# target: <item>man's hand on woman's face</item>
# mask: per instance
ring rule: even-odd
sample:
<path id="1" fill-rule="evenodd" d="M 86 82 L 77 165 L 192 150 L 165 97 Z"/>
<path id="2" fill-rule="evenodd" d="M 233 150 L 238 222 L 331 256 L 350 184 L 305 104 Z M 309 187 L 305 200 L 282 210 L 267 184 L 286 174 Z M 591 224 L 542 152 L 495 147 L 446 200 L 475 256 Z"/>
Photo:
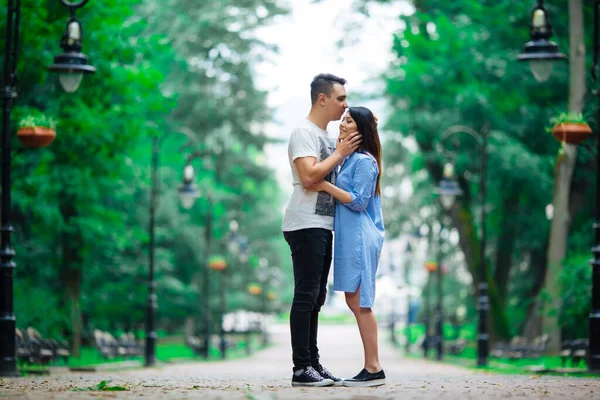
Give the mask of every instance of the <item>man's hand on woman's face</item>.
<path id="1" fill-rule="evenodd" d="M 344 158 L 354 153 L 362 141 L 362 137 L 357 130 L 355 132 L 348 134 L 343 140 L 339 138 L 337 143 L 336 150 Z"/>

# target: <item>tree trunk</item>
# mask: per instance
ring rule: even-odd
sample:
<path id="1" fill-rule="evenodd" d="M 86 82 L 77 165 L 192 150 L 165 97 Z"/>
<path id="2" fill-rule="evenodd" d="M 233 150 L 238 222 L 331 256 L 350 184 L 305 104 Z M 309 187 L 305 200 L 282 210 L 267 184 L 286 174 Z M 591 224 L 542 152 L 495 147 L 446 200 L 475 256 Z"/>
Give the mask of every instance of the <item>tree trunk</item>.
<path id="1" fill-rule="evenodd" d="M 516 237 L 516 226 L 515 219 L 509 217 L 509 212 L 517 213 L 519 208 L 519 202 L 518 193 L 512 190 L 504 201 L 503 207 L 505 218 L 501 219 L 500 233 L 496 255 L 494 279 L 497 284 L 500 304 L 503 309 L 505 308 L 508 289 L 508 284 L 511 268 L 513 264 L 513 256 Z"/>
<path id="2" fill-rule="evenodd" d="M 196 321 L 194 316 L 189 315 L 185 318 L 184 327 L 184 339 L 186 343 L 187 343 L 189 337 L 195 336 L 196 332 Z"/>
<path id="3" fill-rule="evenodd" d="M 461 207 L 452 211 L 452 217 L 459 232 L 459 244 L 464 254 L 468 269 L 471 274 L 473 279 L 474 292 L 475 300 L 478 295 L 479 270 L 480 250 L 480 242 L 475 231 L 473 216 L 468 208 Z M 510 331 L 504 307 L 501 300 L 500 289 L 492 275 L 488 272 L 487 276 L 488 290 L 488 294 L 490 302 L 490 308 L 488 324 L 489 328 L 490 340 L 492 343 L 497 340 L 506 340 L 510 339 Z M 487 262 L 488 267 L 491 263 Z"/>
<path id="4" fill-rule="evenodd" d="M 83 278 L 83 259 L 82 255 L 83 241 L 79 227 L 73 221 L 78 215 L 74 202 L 71 197 L 64 195 L 61 198 L 63 202 L 60 206 L 61 213 L 66 226 L 62 236 L 62 254 L 61 277 L 65 290 L 65 303 L 68 309 L 71 324 L 72 342 L 71 352 L 73 356 L 79 357 L 82 338 L 83 323 L 81 309 L 81 289 Z"/>
<path id="5" fill-rule="evenodd" d="M 571 183 L 576 161 L 577 148 L 573 145 L 564 144 L 563 153 L 557 157 L 555 173 L 555 185 L 552 204 L 554 212 L 551 227 L 547 257 L 547 269 L 541 298 L 542 320 L 542 331 L 549 335 L 548 349 L 549 353 L 556 353 L 560 350 L 561 340 L 559 317 L 562 301 L 562 290 L 560 282 L 560 275 L 563 267 L 562 263 L 566 255 L 566 246 L 571 219 L 569 212 L 569 196 L 571 189 Z M 582 111 L 585 92 L 585 53 L 583 27 L 583 9 L 581 0 L 569 0 L 570 63 L 570 83 L 569 112 L 578 113 Z"/>
<path id="6" fill-rule="evenodd" d="M 543 286 L 547 265 L 547 243 L 546 247 L 532 252 L 529 258 L 529 264 L 533 271 L 533 284 L 530 290 L 529 295 L 525 298 L 535 299 L 539 294 Z M 536 337 L 540 336 L 542 332 L 541 328 L 542 324 L 540 305 L 537 300 L 531 302 L 528 306 L 527 312 L 523 327 L 518 331 L 530 341 L 531 341 Z"/>

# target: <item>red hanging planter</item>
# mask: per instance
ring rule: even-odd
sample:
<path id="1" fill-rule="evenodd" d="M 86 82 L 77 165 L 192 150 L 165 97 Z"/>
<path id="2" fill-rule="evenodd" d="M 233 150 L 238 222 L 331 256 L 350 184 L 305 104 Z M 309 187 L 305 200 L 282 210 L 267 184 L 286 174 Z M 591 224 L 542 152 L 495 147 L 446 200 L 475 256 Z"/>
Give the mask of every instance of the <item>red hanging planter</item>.
<path id="1" fill-rule="evenodd" d="M 552 129 L 552 133 L 555 138 L 560 142 L 565 142 L 571 144 L 577 144 L 582 142 L 588 138 L 592 133 L 592 131 L 588 124 L 584 122 L 562 122 L 554 125 Z"/>
<path id="2" fill-rule="evenodd" d="M 30 126 L 26 126 L 20 128 L 17 132 L 17 137 L 21 143 L 25 146 L 29 148 L 39 148 L 47 146 L 53 142 L 56 137 L 56 131 L 53 129 L 48 127 Z"/>

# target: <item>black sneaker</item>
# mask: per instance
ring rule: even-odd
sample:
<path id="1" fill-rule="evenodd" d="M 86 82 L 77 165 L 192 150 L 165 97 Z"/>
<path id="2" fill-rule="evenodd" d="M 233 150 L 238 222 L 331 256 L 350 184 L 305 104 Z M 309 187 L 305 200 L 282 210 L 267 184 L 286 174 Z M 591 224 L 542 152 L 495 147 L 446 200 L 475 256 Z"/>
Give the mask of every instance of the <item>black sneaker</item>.
<path id="1" fill-rule="evenodd" d="M 353 378 L 343 380 L 343 386 L 352 387 L 366 387 L 377 386 L 385 384 L 385 374 L 383 370 L 378 371 L 380 372 L 372 373 L 368 372 L 365 368 L 360 373 Z"/>
<path id="2" fill-rule="evenodd" d="M 314 386 L 319 387 L 326 386 L 330 386 L 334 385 L 333 380 L 329 379 L 324 379 L 313 367 L 309 366 L 309 367 L 295 371 L 292 377 L 292 386 Z"/>
<path id="3" fill-rule="evenodd" d="M 342 379 L 334 376 L 333 374 L 320 364 L 318 364 L 313 368 L 325 379 L 329 379 L 333 381 L 335 386 L 341 386 L 342 384 Z"/>

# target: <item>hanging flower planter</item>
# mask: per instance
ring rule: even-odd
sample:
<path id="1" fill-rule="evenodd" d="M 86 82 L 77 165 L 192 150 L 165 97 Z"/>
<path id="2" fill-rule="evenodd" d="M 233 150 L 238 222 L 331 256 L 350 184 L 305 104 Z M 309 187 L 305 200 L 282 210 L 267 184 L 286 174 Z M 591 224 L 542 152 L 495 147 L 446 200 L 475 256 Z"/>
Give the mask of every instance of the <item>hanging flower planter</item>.
<path id="1" fill-rule="evenodd" d="M 426 261 L 424 265 L 425 269 L 429 272 L 433 272 L 437 271 L 437 263 L 433 261 Z"/>
<path id="2" fill-rule="evenodd" d="M 52 128 L 44 127 L 21 127 L 17 132 L 17 137 L 22 144 L 26 147 L 31 148 L 38 148 L 45 147 L 52 143 L 56 136 L 56 132 Z"/>
<path id="3" fill-rule="evenodd" d="M 262 289 L 259 285 L 255 284 L 250 284 L 248 287 L 248 292 L 253 295 L 259 295 L 262 293 Z"/>
<path id="4" fill-rule="evenodd" d="M 577 144 L 587 139 L 593 132 L 581 114 L 570 114 L 561 114 L 559 117 L 551 119 L 552 127 L 550 130 L 554 137 L 560 142 L 572 144 Z"/>
<path id="5" fill-rule="evenodd" d="M 591 135 L 592 131 L 587 123 L 561 123 L 556 125 L 552 128 L 552 132 L 554 136 L 557 140 L 561 142 L 565 142 L 571 144 L 577 144 L 584 141 Z"/>
<path id="6" fill-rule="evenodd" d="M 19 128 L 17 132 L 17 137 L 24 146 L 30 148 L 38 148 L 45 147 L 52 143 L 56 137 L 55 125 L 56 125 L 55 121 L 42 115 L 30 115 L 19 122 Z"/>
<path id="7" fill-rule="evenodd" d="M 425 269 L 430 273 L 437 272 L 438 266 L 437 262 L 433 261 L 426 261 L 424 265 Z M 441 272 L 444 276 L 447 272 L 447 266 L 444 264 L 442 264 L 441 268 Z"/>
<path id="8" fill-rule="evenodd" d="M 227 266 L 225 258 L 221 256 L 217 255 L 214 255 L 209 257 L 209 268 L 210 268 L 216 271 L 221 271 L 225 270 Z"/>

